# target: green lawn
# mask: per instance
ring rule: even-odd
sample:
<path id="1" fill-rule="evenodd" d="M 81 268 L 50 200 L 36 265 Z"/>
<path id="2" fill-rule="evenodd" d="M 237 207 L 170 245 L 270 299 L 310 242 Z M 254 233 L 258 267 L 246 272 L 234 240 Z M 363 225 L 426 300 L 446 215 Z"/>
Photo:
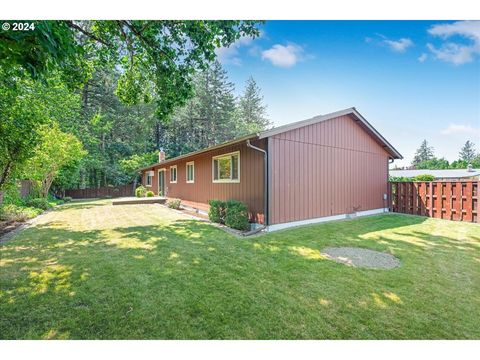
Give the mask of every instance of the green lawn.
<path id="1" fill-rule="evenodd" d="M 195 221 L 157 205 L 110 206 L 108 200 L 68 204 L 44 216 L 35 226 L 24 231 L 0 247 L 0 338 L 5 339 L 187 339 L 293 339 L 480 338 L 480 225 L 403 215 L 383 215 L 287 230 L 262 236 L 239 239 L 205 223 Z M 391 270 L 369 270 L 349 267 L 323 258 L 319 252 L 324 246 L 359 246 L 392 253 L 402 261 L 402 267 Z"/>

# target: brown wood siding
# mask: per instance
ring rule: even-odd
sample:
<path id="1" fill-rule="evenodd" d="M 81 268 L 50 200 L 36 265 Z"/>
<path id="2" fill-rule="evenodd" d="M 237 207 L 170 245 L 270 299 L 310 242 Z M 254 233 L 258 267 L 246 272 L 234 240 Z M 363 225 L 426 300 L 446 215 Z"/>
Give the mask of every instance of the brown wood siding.
<path id="1" fill-rule="evenodd" d="M 383 194 L 388 193 L 388 153 L 363 129 L 348 115 L 329 120 L 269 137 L 270 176 L 269 213 L 269 224 L 275 224 L 387 207 L 388 205 L 383 199 Z"/>
<path id="2" fill-rule="evenodd" d="M 182 159 L 176 162 L 166 161 L 164 165 L 160 165 L 153 168 L 155 172 L 151 190 L 158 194 L 158 169 L 166 168 L 165 176 L 166 196 L 204 204 L 207 204 L 209 200 L 214 199 L 224 200 L 235 199 L 246 203 L 251 214 L 251 221 L 263 223 L 263 154 L 247 147 L 245 142 L 214 150 L 198 155 Z M 240 150 L 240 183 L 213 183 L 212 174 L 212 157 Z M 186 183 L 186 163 L 194 160 L 194 183 Z M 170 169 L 172 165 L 177 165 L 177 183 L 170 183 Z M 252 145 L 265 149 L 266 145 L 266 140 L 252 141 Z M 145 171 L 142 177 L 142 183 L 146 184 Z"/>

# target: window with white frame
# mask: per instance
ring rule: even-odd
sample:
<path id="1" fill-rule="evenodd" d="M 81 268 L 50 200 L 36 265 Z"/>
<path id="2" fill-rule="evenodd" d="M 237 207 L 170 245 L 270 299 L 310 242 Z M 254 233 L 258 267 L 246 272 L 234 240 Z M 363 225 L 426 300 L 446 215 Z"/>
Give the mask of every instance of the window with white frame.
<path id="1" fill-rule="evenodd" d="M 219 182 L 240 182 L 240 151 L 235 152 L 213 157 L 212 159 L 213 181 L 214 183 Z"/>
<path id="2" fill-rule="evenodd" d="M 177 183 L 177 166 L 175 165 L 170 167 L 170 183 Z"/>
<path id="3" fill-rule="evenodd" d="M 189 183 L 194 183 L 194 163 L 193 161 L 191 162 L 187 162 L 186 165 L 186 182 Z"/>
<path id="4" fill-rule="evenodd" d="M 147 187 L 151 187 L 152 185 L 154 173 L 153 171 L 148 171 L 146 174 L 146 185 Z"/>

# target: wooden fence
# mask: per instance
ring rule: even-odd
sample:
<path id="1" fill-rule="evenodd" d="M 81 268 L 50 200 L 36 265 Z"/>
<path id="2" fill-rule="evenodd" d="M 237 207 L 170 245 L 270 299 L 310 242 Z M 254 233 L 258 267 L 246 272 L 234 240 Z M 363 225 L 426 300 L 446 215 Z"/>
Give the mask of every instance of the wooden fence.
<path id="1" fill-rule="evenodd" d="M 34 186 L 31 180 L 21 180 L 17 182 L 17 187 L 20 197 L 23 199 L 27 198 L 30 195 L 34 195 Z M 4 197 L 4 193 L 0 191 L 0 206 L 3 202 Z"/>
<path id="2" fill-rule="evenodd" d="M 468 180 L 464 181 L 444 181 L 422 182 L 390 182 L 391 211 L 401 213 L 411 214 L 458 221 L 464 221 L 480 223 L 479 205 L 480 203 L 480 181 L 475 181 Z"/>
<path id="3" fill-rule="evenodd" d="M 75 199 L 98 198 L 110 198 L 130 196 L 134 196 L 134 191 L 133 184 L 125 184 L 127 185 L 113 186 L 115 187 L 110 186 L 97 188 L 79 189 L 71 189 L 65 190 L 65 196 L 71 197 Z"/>

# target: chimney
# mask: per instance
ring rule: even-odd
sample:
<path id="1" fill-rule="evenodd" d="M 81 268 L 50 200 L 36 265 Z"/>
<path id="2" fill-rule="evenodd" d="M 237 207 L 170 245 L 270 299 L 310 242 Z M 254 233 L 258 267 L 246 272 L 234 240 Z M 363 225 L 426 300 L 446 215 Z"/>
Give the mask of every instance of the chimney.
<path id="1" fill-rule="evenodd" d="M 160 148 L 159 155 L 159 162 L 161 162 L 165 161 L 165 153 L 162 148 L 161 150 Z"/>
<path id="2" fill-rule="evenodd" d="M 474 172 L 474 170 L 472 164 L 468 164 L 467 167 L 467 172 Z"/>

